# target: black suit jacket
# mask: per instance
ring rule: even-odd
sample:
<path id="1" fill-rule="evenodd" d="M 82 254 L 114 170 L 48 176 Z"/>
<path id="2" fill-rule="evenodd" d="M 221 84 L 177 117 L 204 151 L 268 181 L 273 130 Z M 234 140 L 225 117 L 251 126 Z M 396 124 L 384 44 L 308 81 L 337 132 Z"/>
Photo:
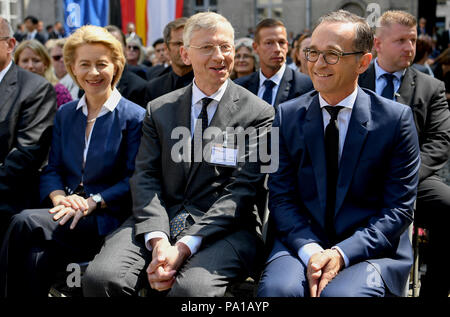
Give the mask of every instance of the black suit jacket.
<path id="1" fill-rule="evenodd" d="M 192 84 L 151 101 L 147 107 L 147 114 L 143 123 L 143 134 L 139 151 L 137 156 L 135 173 L 130 181 L 133 203 L 133 211 L 136 222 L 136 236 L 149 232 L 162 231 L 169 236 L 169 221 L 182 209 L 187 210 L 192 217 L 195 223 L 183 231 L 178 238 L 188 235 L 194 235 L 203 237 L 202 246 L 239 230 L 246 230 L 256 235 L 259 224 L 256 206 L 257 192 L 262 188 L 264 179 L 259 160 L 239 162 L 236 167 L 226 167 L 206 162 L 192 163 L 182 159 L 178 146 L 184 141 L 191 145 L 191 112 Z M 217 127 L 223 134 L 227 127 L 246 129 L 252 127 L 256 129 L 261 128 L 261 135 L 269 132 L 274 114 L 274 108 L 230 80 L 227 88 L 208 127 Z M 237 251 L 249 248 L 247 241 L 230 242 Z M 255 149 L 249 146 L 248 138 L 243 137 L 246 143 L 240 154 L 248 155 Z M 236 130 L 228 135 L 228 140 L 242 136 L 245 132 Z M 205 145 L 205 153 L 211 153 L 211 144 L 208 139 L 209 145 Z M 173 132 L 179 131 L 185 134 L 173 137 Z M 265 146 L 263 138 L 258 139 L 260 146 Z M 186 153 L 190 159 L 190 149 Z"/>
<path id="2" fill-rule="evenodd" d="M 278 105 L 286 101 L 297 97 L 302 95 L 307 92 L 311 91 L 313 89 L 313 85 L 309 77 L 305 75 L 286 66 L 286 69 L 284 73 L 275 100 L 274 106 L 277 110 Z M 258 94 L 260 80 L 259 75 L 259 71 L 257 71 L 247 76 L 235 79 L 235 83 L 247 89 L 256 95 Z"/>
<path id="3" fill-rule="evenodd" d="M 118 91 L 120 92 L 122 96 L 131 101 L 145 108 L 147 103 L 146 96 L 146 88 L 147 82 L 143 79 L 130 70 L 129 65 L 125 65 L 124 72 L 123 70 L 122 76 L 117 86 Z"/>
<path id="4" fill-rule="evenodd" d="M 443 82 L 420 72 L 410 66 L 404 74 L 401 85 L 396 95 L 397 101 L 412 108 L 415 123 L 419 138 L 421 158 L 421 165 L 419 173 L 419 182 L 434 174 L 446 164 L 449 156 L 450 134 L 450 113 L 445 94 L 445 87 Z M 375 67 L 373 63 L 369 67 L 366 72 L 359 76 L 359 86 L 376 91 Z"/>
<path id="5" fill-rule="evenodd" d="M 152 80 L 147 84 L 146 89 L 146 102 L 151 101 L 163 95 L 173 91 L 184 87 L 192 83 L 194 77 L 193 70 L 183 76 L 178 76 L 172 71 L 171 71 Z"/>
<path id="6" fill-rule="evenodd" d="M 33 73 L 24 70 L 13 63 L 0 84 L 0 200 L 0 212 L 16 213 L 30 206 L 31 198 L 38 193 L 38 171 L 48 154 L 51 138 L 51 128 L 53 124 L 53 119 L 57 108 L 55 91 L 52 85 L 42 77 Z"/>

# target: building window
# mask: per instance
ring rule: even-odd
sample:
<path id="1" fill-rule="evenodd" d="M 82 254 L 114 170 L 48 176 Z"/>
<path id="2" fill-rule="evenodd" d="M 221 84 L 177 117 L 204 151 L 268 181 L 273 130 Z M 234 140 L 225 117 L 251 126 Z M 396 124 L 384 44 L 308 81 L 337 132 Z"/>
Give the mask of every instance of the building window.
<path id="1" fill-rule="evenodd" d="M 19 5 L 18 0 L 0 0 L 0 16 L 1 16 L 10 22 L 10 23 L 13 28 L 14 29 L 18 23 L 20 23 L 19 9 Z"/>
<path id="2" fill-rule="evenodd" d="M 194 14 L 200 12 L 207 12 L 205 11 L 213 12 L 217 12 L 217 0 L 194 0 L 193 11 L 194 9 Z"/>
<path id="3" fill-rule="evenodd" d="M 283 15 L 283 13 L 282 0 L 257 0 L 257 9 L 256 7 L 257 15 L 257 21 L 261 21 L 262 19 L 267 18 L 281 19 Z"/>

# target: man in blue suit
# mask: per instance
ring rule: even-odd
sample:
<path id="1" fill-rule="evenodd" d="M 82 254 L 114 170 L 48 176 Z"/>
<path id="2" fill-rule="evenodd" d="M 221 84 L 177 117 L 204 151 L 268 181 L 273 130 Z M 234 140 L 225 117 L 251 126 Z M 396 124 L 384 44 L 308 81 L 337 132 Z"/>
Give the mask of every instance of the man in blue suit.
<path id="1" fill-rule="evenodd" d="M 311 80 L 305 75 L 286 66 L 286 59 L 288 48 L 288 43 L 286 29 L 284 25 L 281 21 L 269 18 L 261 21 L 257 26 L 255 34 L 255 40 L 253 44 L 254 49 L 259 56 L 260 64 L 260 70 L 253 73 L 247 76 L 236 79 L 235 82 L 247 89 L 273 106 L 277 109 L 279 104 L 299 96 L 313 89 Z"/>
<path id="2" fill-rule="evenodd" d="M 279 129 L 279 169 L 269 177 L 269 206 L 275 229 L 275 241 L 259 286 L 258 296 L 321 296 L 325 297 L 344 296 L 381 296 L 402 294 L 412 263 L 412 250 L 407 231 L 412 219 L 413 204 L 415 200 L 420 160 L 418 138 L 410 108 L 379 96 L 370 91 L 359 88 L 357 84 L 358 76 L 366 70 L 372 58 L 373 33 L 365 20 L 346 11 L 340 10 L 321 17 L 312 35 L 311 45 L 305 51 L 315 91 L 280 105 L 272 127 Z"/>

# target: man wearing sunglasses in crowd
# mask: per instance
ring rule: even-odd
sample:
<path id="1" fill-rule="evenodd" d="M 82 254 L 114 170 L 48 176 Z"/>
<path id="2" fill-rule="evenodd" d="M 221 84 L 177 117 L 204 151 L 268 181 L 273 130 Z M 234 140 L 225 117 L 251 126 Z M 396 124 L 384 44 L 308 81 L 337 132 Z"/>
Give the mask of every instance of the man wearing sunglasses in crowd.
<path id="1" fill-rule="evenodd" d="M 348 297 L 402 295 L 412 263 L 412 250 L 407 231 L 412 219 L 420 163 L 418 140 L 411 109 L 399 103 L 385 99 L 368 90 L 360 89 L 357 84 L 358 78 L 370 65 L 373 40 L 372 30 L 364 19 L 346 11 L 341 10 L 322 16 L 312 34 L 311 43 L 305 51 L 309 73 L 316 90 L 280 105 L 272 129 L 279 128 L 279 169 L 269 176 L 269 206 L 275 232 L 275 240 L 260 282 L 258 295 L 264 297 L 278 296 L 317 297 Z"/>

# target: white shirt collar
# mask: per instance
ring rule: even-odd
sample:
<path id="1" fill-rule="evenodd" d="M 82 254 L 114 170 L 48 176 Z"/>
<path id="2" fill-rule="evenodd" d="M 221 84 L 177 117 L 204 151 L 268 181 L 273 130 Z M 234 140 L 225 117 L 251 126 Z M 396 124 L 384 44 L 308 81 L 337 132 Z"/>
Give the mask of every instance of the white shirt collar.
<path id="1" fill-rule="evenodd" d="M 269 78 L 265 77 L 260 68 L 259 73 L 260 77 L 259 75 L 260 81 L 259 86 L 260 88 L 263 84 L 264 85 L 265 80 L 268 79 L 272 80 L 277 86 L 279 86 L 284 74 L 286 68 L 286 64 L 284 63 L 277 73 L 273 75 L 273 76 Z"/>
<path id="2" fill-rule="evenodd" d="M 193 81 L 192 92 L 192 104 L 194 105 L 200 102 L 203 98 L 207 97 L 212 99 L 216 101 L 219 103 L 223 96 L 226 90 L 228 84 L 228 80 L 227 79 L 223 85 L 214 93 L 210 96 L 208 96 L 201 91 L 197 86 L 195 83 L 195 77 Z"/>
<path id="3" fill-rule="evenodd" d="M 338 101 L 337 105 L 350 109 L 352 109 L 356 100 L 357 95 L 358 91 L 358 85 L 353 92 L 345 98 L 339 102 Z M 329 105 L 322 97 L 320 93 L 319 94 L 319 99 L 320 107 L 322 108 Z"/>
<path id="4" fill-rule="evenodd" d="M 385 71 L 378 63 L 378 58 L 376 58 L 374 62 L 375 68 L 375 77 L 377 81 L 380 77 L 389 72 Z M 402 77 L 406 71 L 406 67 L 405 69 L 392 73 L 400 82 L 402 78 Z"/>
<path id="5" fill-rule="evenodd" d="M 11 60 L 8 66 L 1 71 L 0 72 L 0 83 L 1 83 L 7 72 L 8 72 L 12 65 L 12 60 Z"/>
<path id="6" fill-rule="evenodd" d="M 110 96 L 107 100 L 103 105 L 101 110 L 98 116 L 99 117 L 105 114 L 109 111 L 109 112 L 113 112 L 119 103 L 122 96 L 121 95 L 117 88 L 116 89 L 115 87 Z M 77 105 L 76 110 L 80 108 L 82 108 L 83 114 L 88 115 L 87 108 L 86 98 L 84 94 L 81 99 L 79 101 Z"/>

